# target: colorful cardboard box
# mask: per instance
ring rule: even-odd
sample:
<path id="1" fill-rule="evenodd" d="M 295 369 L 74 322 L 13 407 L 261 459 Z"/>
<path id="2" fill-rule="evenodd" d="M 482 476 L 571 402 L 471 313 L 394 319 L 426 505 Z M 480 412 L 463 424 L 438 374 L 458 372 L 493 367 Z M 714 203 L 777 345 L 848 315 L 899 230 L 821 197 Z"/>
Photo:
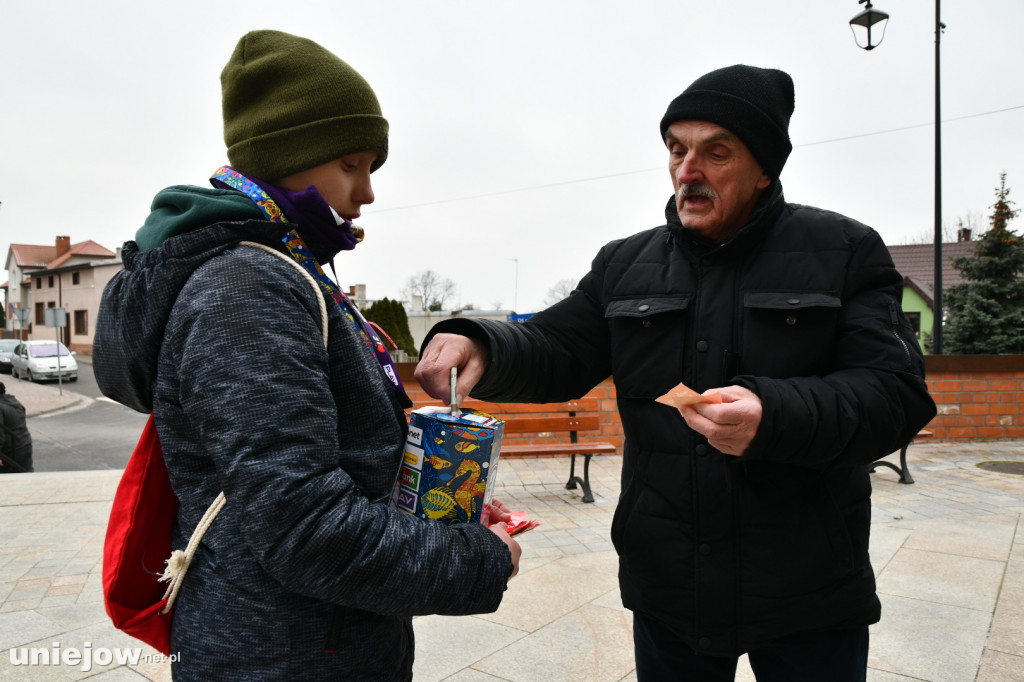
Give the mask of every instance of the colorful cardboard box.
<path id="1" fill-rule="evenodd" d="M 447 524 L 463 522 L 488 522 L 484 511 L 489 505 L 493 493 L 504 426 L 503 420 L 475 410 L 463 410 L 461 416 L 454 418 L 449 408 L 425 407 L 412 411 L 404 461 L 392 496 L 392 506 L 422 518 L 437 520 Z"/>

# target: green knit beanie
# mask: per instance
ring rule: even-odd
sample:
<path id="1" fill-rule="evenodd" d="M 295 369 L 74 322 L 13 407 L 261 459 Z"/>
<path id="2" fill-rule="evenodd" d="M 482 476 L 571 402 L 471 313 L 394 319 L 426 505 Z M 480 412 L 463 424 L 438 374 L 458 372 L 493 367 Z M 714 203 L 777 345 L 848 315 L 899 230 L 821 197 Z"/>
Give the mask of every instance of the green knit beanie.
<path id="1" fill-rule="evenodd" d="M 250 32 L 241 38 L 221 75 L 224 130 L 228 158 L 233 168 L 245 174 L 270 182 L 353 153 L 374 150 L 378 155 L 371 172 L 383 165 L 388 153 L 388 123 L 383 117 L 375 94 L 362 76 L 342 60 L 313 41 L 278 31 L 260 30 Z"/>

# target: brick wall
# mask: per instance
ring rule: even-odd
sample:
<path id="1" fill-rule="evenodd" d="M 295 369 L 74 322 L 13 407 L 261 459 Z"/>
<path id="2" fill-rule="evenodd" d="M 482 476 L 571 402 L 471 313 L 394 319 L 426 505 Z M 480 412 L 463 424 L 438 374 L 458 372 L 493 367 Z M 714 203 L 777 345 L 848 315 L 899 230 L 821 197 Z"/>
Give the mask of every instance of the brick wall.
<path id="1" fill-rule="evenodd" d="M 957 440 L 1024 438 L 1024 356 L 950 356 L 926 356 L 926 378 L 929 390 L 938 407 L 938 416 L 926 427 L 933 432 L 936 439 Z"/>
<path id="2" fill-rule="evenodd" d="M 938 415 L 926 428 L 932 431 L 935 439 L 956 440 L 1024 438 L 1024 356 L 926 356 L 926 379 L 930 392 L 938 407 Z M 607 415 L 602 434 L 580 440 L 601 440 L 611 442 L 621 449 L 623 441 L 622 426 L 617 412 L 614 386 L 609 378 L 587 395 L 598 398 Z M 399 370 L 411 398 L 417 403 L 430 400 L 413 376 L 414 363 L 401 363 Z M 508 442 L 527 442 L 526 440 L 509 438 Z"/>

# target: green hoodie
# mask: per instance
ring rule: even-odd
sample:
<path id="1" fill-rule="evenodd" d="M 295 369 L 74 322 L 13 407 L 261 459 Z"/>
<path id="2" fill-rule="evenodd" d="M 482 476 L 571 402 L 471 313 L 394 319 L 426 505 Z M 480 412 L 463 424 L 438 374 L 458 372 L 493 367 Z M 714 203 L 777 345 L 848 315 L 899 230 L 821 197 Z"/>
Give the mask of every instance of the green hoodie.
<path id="1" fill-rule="evenodd" d="M 145 251 L 158 247 L 169 238 L 218 223 L 266 219 L 257 205 L 243 193 L 234 190 L 218 189 L 187 185 L 175 185 L 160 191 L 154 198 L 149 215 L 134 237 L 140 251 Z"/>

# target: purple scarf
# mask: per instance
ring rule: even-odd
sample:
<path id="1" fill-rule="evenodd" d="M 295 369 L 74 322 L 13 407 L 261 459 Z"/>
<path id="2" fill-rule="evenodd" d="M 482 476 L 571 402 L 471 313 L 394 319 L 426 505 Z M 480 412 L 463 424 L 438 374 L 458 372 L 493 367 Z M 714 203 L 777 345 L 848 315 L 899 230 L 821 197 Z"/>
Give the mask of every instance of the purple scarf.
<path id="1" fill-rule="evenodd" d="M 319 263 L 324 264 L 331 262 L 338 252 L 352 250 L 363 238 L 362 228 L 353 225 L 347 221 L 339 223 L 335 218 L 335 214 L 315 186 L 311 185 L 301 191 L 297 192 L 275 186 L 259 179 L 247 176 L 269 195 L 287 217 L 288 222 L 293 223 Z M 211 184 L 216 187 L 224 189 L 235 189 L 220 180 L 212 177 Z"/>

